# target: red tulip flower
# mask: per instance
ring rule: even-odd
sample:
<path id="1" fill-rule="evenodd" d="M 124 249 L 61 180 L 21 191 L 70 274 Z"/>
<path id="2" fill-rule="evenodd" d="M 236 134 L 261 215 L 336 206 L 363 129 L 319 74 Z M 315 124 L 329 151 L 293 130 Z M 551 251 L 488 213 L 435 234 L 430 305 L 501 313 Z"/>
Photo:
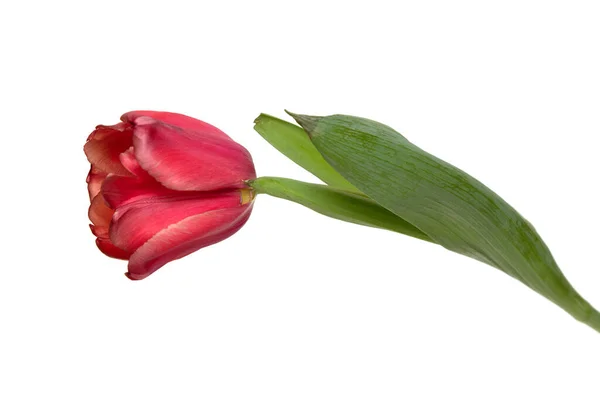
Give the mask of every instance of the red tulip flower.
<path id="1" fill-rule="evenodd" d="M 214 126 L 180 114 L 149 111 L 134 111 L 123 115 L 120 123 L 112 126 L 99 125 L 88 138 L 84 150 L 91 166 L 87 181 L 91 204 L 89 210 L 90 225 L 100 251 L 111 257 L 129 260 L 127 277 L 134 280 L 145 278 L 167 263 L 227 238 L 239 230 L 249 218 L 254 197 L 252 190 L 245 185 L 245 181 L 256 177 L 253 161 L 248 151 Z"/>

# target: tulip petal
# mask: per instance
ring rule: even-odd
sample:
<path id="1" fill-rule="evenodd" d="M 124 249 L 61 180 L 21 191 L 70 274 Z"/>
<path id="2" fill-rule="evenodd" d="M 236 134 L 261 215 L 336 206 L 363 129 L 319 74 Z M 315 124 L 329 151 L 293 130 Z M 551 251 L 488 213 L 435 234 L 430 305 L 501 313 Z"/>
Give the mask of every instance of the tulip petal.
<path id="1" fill-rule="evenodd" d="M 88 174 L 86 181 L 88 185 L 88 190 L 90 201 L 100 192 L 102 184 L 105 179 L 107 175 L 106 173 L 100 170 L 92 165 Z"/>
<path id="2" fill-rule="evenodd" d="M 157 121 L 185 130 L 189 130 L 202 133 L 203 135 L 222 140 L 233 141 L 229 136 L 219 129 L 212 125 L 188 116 L 181 114 L 167 112 L 147 111 L 133 111 L 125 114 L 121 117 L 121 120 L 127 123 L 132 123 L 139 117 L 149 117 Z"/>
<path id="3" fill-rule="evenodd" d="M 147 198 L 169 196 L 174 197 L 182 193 L 168 189 L 162 185 L 153 178 L 145 171 L 141 167 L 135 158 L 133 147 L 131 147 L 125 152 L 121 153 L 119 157 L 122 164 L 135 177 L 127 177 L 111 174 L 106 178 L 102 185 L 102 192 L 105 199 L 111 208 L 115 209 L 129 203 Z"/>
<path id="4" fill-rule="evenodd" d="M 149 117 L 137 117 L 134 121 L 134 132 L 133 141 L 135 157 L 144 170 L 166 187 L 174 190 L 189 191 L 203 191 L 216 190 L 224 188 L 240 188 L 245 186 L 244 181 L 255 178 L 256 176 L 251 156 L 245 148 L 231 140 L 225 140 L 203 132 L 181 129 L 158 121 Z"/>
<path id="5" fill-rule="evenodd" d="M 248 208 L 241 205 L 241 195 L 239 189 L 234 191 L 210 193 L 191 193 L 187 196 L 181 193 L 174 197 L 156 197 L 135 201 L 117 209 L 112 219 L 109 236 L 115 245 L 130 252 L 134 251 L 159 232 L 183 220 L 188 217 L 219 209 L 242 208 Z"/>
<path id="6" fill-rule="evenodd" d="M 145 278 L 169 262 L 181 258 L 207 246 L 214 244 L 227 238 L 239 230 L 249 218 L 251 206 L 246 208 L 220 209 L 189 217 L 159 232 L 138 249 L 129 259 L 128 272 L 126 276 L 133 280 L 137 280 Z"/>
<path id="7" fill-rule="evenodd" d="M 124 260 L 128 260 L 131 254 L 128 252 L 119 248 L 112 243 L 109 239 L 101 238 L 96 238 L 96 244 L 100 251 L 106 255 L 110 257 Z"/>
<path id="8" fill-rule="evenodd" d="M 102 185 L 102 193 L 106 201 L 111 208 L 116 209 L 130 203 L 150 198 L 159 197 L 175 197 L 182 194 L 180 192 L 174 191 L 166 188 L 153 179 L 147 180 L 136 178 L 123 177 L 118 175 L 110 174 L 104 181 Z"/>
<path id="9" fill-rule="evenodd" d="M 131 175 L 121 163 L 118 156 L 132 146 L 132 130 L 130 126 L 124 123 L 121 123 L 113 126 L 107 126 L 99 125 L 89 137 L 84 146 L 84 151 L 90 163 L 97 168 L 107 173 L 113 173 L 126 176 Z"/>
<path id="10" fill-rule="evenodd" d="M 110 208 L 103 197 L 101 193 L 99 193 L 93 198 L 90 206 L 88 212 L 88 216 L 91 222 L 95 225 L 101 227 L 108 227 L 114 212 L 114 210 Z"/>
<path id="11" fill-rule="evenodd" d="M 128 150 L 124 152 L 119 155 L 119 159 L 122 165 L 132 174 L 139 178 L 146 180 L 150 180 L 155 181 L 139 164 L 135 157 L 133 145 Z"/>
<path id="12" fill-rule="evenodd" d="M 96 226 L 92 224 L 89 225 L 89 226 L 92 232 L 97 238 L 108 239 L 109 239 L 109 229 L 108 227 L 100 226 Z"/>

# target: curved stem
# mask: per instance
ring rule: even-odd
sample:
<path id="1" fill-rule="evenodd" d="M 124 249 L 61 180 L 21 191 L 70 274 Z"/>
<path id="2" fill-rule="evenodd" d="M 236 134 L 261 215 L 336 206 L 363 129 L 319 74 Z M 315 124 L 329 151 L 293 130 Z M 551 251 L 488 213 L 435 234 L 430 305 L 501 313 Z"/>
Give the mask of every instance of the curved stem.
<path id="1" fill-rule="evenodd" d="M 430 238 L 416 227 L 382 207 L 368 197 L 364 195 L 335 188 L 329 186 L 303 182 L 285 178 L 273 177 L 261 177 L 256 179 L 246 182 L 258 194 L 262 193 L 294 202 L 302 205 L 324 215 L 344 221 L 371 227 L 381 228 L 410 236 L 419 239 L 432 242 Z"/>

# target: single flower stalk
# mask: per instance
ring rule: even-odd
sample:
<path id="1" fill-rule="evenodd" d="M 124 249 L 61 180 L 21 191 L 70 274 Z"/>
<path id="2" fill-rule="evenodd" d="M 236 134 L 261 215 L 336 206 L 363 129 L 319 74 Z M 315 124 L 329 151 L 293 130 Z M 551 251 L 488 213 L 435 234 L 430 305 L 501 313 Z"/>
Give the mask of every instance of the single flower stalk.
<path id="1" fill-rule="evenodd" d="M 134 111 L 122 115 L 120 123 L 110 126 L 98 125 L 87 140 L 84 150 L 91 166 L 87 179 L 90 200 L 89 217 L 98 248 L 108 256 L 129 261 L 126 276 L 133 280 L 143 279 L 167 263 L 225 239 L 237 232 L 249 218 L 255 194 L 244 182 L 256 178 L 254 164 L 248 151 L 214 126 L 180 114 L 150 111 Z"/>

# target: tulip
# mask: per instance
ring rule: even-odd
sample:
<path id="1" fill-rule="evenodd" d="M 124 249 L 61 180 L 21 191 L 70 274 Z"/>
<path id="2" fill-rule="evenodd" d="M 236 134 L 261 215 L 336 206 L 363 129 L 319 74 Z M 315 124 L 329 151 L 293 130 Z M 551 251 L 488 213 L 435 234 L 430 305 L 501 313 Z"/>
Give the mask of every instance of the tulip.
<path id="1" fill-rule="evenodd" d="M 120 123 L 110 126 L 98 125 L 87 139 L 84 150 L 91 166 L 87 179 L 88 190 L 91 204 L 89 210 L 90 226 L 98 247 L 107 256 L 128 261 L 127 277 L 133 280 L 143 279 L 167 263 L 225 239 L 237 232 L 249 218 L 255 193 L 244 182 L 256 178 L 254 166 L 249 152 L 213 125 L 179 114 L 149 111 L 134 111 L 123 115 Z"/>

